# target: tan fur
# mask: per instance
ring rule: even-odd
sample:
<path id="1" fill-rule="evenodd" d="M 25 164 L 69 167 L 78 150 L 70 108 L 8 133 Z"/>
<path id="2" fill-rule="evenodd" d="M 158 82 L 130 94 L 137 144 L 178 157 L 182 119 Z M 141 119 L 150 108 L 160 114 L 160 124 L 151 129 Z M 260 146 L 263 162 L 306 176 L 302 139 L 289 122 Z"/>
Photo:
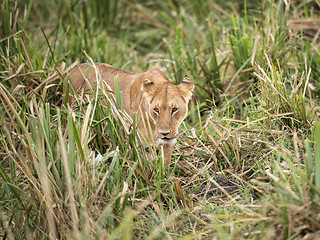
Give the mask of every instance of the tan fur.
<path id="1" fill-rule="evenodd" d="M 158 68 L 154 67 L 143 73 L 130 72 L 114 68 L 110 65 L 99 63 L 95 63 L 97 70 L 97 75 L 93 66 L 89 66 L 89 64 L 82 64 L 73 69 L 66 78 L 65 81 L 69 78 L 72 85 L 76 92 L 88 92 L 90 88 L 95 89 L 96 87 L 97 79 L 107 84 L 114 92 L 114 80 L 117 76 L 119 80 L 119 87 L 123 94 L 122 97 L 123 109 L 132 117 L 133 113 L 137 113 L 140 120 L 137 126 L 149 144 L 153 143 L 147 123 L 148 118 L 151 126 L 153 139 L 156 144 L 162 144 L 164 149 L 164 161 L 167 166 L 170 162 L 174 144 L 178 133 L 179 126 L 187 114 L 188 108 L 188 103 L 192 95 L 194 85 L 190 79 L 185 78 L 180 85 L 175 85 L 170 82 L 164 73 L 159 70 Z"/>

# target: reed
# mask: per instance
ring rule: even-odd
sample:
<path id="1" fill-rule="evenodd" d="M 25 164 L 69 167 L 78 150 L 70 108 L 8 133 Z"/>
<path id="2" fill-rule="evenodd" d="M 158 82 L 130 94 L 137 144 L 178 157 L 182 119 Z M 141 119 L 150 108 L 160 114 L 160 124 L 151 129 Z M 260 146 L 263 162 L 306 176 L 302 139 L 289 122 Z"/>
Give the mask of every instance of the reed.
<path id="1" fill-rule="evenodd" d="M 0 5 L 0 184 L 0 236 L 6 239 L 252 239 L 315 239 L 319 237 L 320 154 L 319 95 L 319 70 L 320 58 L 318 25 L 320 13 L 318 1 L 237 1 L 207 0 L 197 1 L 183 0 L 178 3 L 174 1 L 86 1 L 72 0 L 55 2 L 35 0 L 26 2 L 4 0 Z M 105 62 L 126 70 L 143 71 L 156 64 L 177 84 L 186 76 L 195 81 L 196 87 L 188 115 L 180 129 L 180 137 L 169 168 L 164 168 L 162 153 L 149 146 L 155 161 L 148 160 L 146 150 L 140 146 L 136 125 L 136 117 L 130 118 L 121 108 L 122 93 L 116 87 L 114 103 L 105 89 L 90 92 L 91 100 L 74 92 L 71 85 L 64 80 L 67 73 L 79 62 Z M 63 97 L 63 87 L 67 88 L 67 98 Z M 75 99 L 72 108 L 68 96 Z"/>

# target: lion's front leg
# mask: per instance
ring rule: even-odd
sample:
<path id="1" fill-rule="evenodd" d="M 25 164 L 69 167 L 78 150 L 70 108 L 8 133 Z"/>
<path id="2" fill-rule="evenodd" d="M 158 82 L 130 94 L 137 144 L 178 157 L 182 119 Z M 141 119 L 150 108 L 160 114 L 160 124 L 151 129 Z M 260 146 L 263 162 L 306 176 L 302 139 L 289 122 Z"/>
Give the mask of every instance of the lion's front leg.
<path id="1" fill-rule="evenodd" d="M 170 163 L 172 155 L 174 149 L 174 145 L 172 144 L 163 144 L 163 150 L 164 164 L 166 168 Z"/>

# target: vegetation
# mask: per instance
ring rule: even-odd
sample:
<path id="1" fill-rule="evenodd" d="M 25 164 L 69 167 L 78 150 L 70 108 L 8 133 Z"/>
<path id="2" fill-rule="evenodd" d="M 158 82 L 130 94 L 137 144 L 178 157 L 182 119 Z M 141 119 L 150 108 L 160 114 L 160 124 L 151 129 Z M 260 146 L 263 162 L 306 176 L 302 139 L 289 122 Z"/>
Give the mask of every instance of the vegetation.
<path id="1" fill-rule="evenodd" d="M 302 1 L 268 0 L 255 1 L 189 0 L 176 1 L 74 0 L 59 1 L 39 0 L 27 1 L 5 0 L 0 3 L 0 125 L 0 236 L 4 239 L 313 239 L 320 238 L 320 125 L 319 117 L 320 75 L 320 6 L 317 0 Z M 154 65 L 158 66 L 177 84 L 185 75 L 195 81 L 196 87 L 188 116 L 180 130 L 181 136 L 169 168 L 164 169 L 160 150 L 152 163 L 146 159 L 144 149 L 140 148 L 136 138 L 135 119 L 128 119 L 121 109 L 110 103 L 105 107 L 100 102 L 108 95 L 96 96 L 91 102 L 83 104 L 70 87 L 68 93 L 79 100 L 77 106 L 70 107 L 62 95 L 65 76 L 77 63 L 90 61 L 105 62 L 126 70 L 143 71 Z"/>

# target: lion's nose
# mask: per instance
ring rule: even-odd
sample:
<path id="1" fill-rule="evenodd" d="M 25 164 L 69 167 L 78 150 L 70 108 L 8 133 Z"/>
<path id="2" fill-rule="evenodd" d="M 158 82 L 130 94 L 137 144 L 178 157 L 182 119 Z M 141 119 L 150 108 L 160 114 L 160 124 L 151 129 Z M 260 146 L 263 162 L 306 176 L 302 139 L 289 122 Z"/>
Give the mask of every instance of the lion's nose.
<path id="1" fill-rule="evenodd" d="M 171 130 L 167 131 L 160 131 L 160 134 L 164 136 L 166 136 L 171 133 Z"/>

